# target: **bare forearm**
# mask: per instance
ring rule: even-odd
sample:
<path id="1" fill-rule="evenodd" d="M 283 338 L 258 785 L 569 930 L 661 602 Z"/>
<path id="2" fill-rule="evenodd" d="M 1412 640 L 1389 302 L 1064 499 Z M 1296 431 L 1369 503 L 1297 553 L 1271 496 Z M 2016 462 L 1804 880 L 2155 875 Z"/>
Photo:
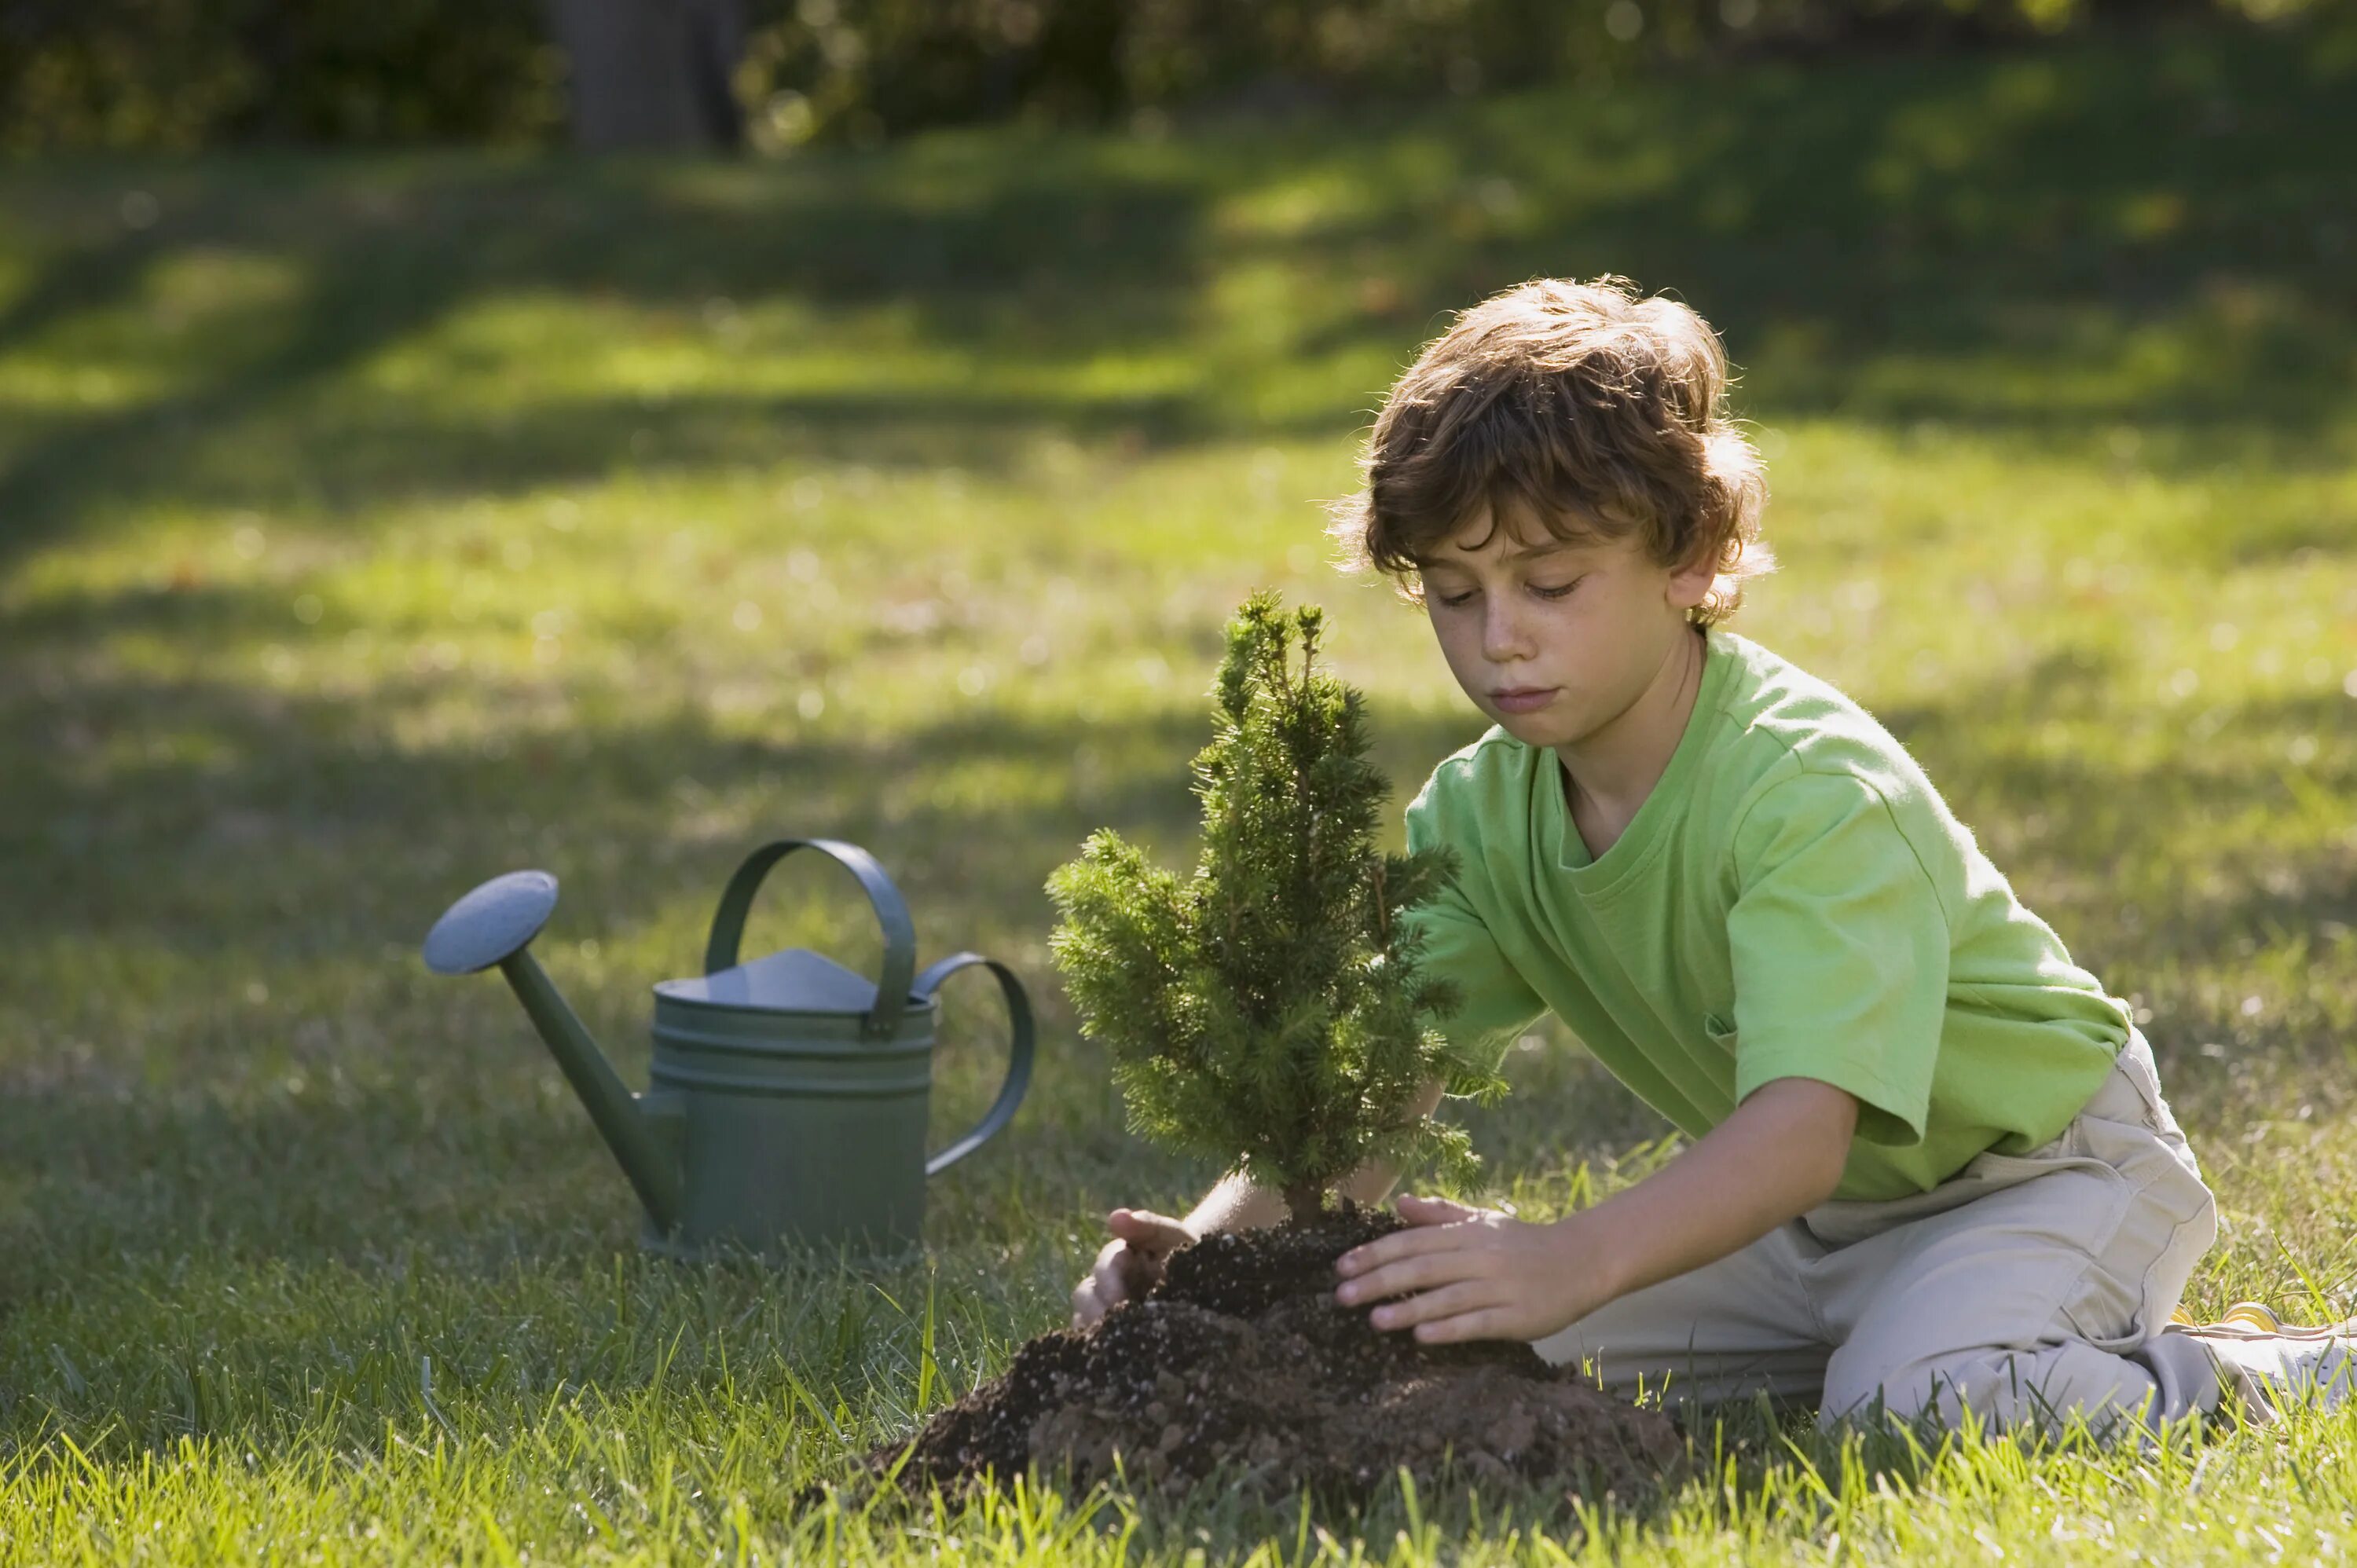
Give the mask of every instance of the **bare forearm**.
<path id="1" fill-rule="evenodd" d="M 1187 1230 L 1200 1236 L 1223 1231 L 1254 1229 L 1277 1223 L 1285 1217 L 1286 1208 L 1280 1197 L 1256 1187 L 1239 1172 L 1224 1176 L 1185 1218 Z"/>
<path id="2" fill-rule="evenodd" d="M 1288 1213 L 1282 1197 L 1255 1186 L 1240 1173 L 1232 1173 L 1219 1183 L 1184 1219 L 1189 1230 L 1198 1235 L 1265 1227 L 1281 1222 Z M 1338 1185 L 1339 1192 L 1363 1205 L 1378 1203 L 1390 1193 L 1399 1176 L 1396 1167 L 1387 1161 L 1369 1161 Z M 1414 1117 L 1429 1115 L 1441 1100 L 1444 1086 L 1437 1081 L 1426 1084 L 1413 1107 Z"/>
<path id="3" fill-rule="evenodd" d="M 1813 1080 L 1790 1078 L 1763 1085 L 1727 1120 L 1659 1172 L 1603 1203 L 1561 1221 L 1574 1247 L 1587 1253 L 1612 1297 L 1623 1294 L 1722 1259 L 1827 1199 L 1837 1187 L 1856 1122 L 1857 1101 L 1843 1091 Z"/>

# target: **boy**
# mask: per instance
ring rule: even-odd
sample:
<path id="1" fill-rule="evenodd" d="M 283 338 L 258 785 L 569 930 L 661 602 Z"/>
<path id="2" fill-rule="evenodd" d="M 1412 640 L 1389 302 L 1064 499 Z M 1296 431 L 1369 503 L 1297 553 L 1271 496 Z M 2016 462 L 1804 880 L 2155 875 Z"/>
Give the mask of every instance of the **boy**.
<path id="1" fill-rule="evenodd" d="M 2233 1326 L 2161 1334 L 2215 1229 L 2215 1209 L 2130 1014 L 2018 899 L 1907 752 L 1855 702 L 1724 626 L 1748 578 L 1774 565 L 1758 535 L 1765 487 L 1758 456 L 1725 415 L 1726 360 L 1715 333 L 1693 310 L 1610 279 L 1528 283 L 1467 311 L 1398 381 L 1371 433 L 1362 490 L 1336 508 L 1336 536 L 1424 607 L 1452 674 L 1496 728 L 1439 766 L 1405 813 L 1409 845 L 1453 844 L 1461 868 L 1448 896 L 1416 911 L 1428 963 L 1458 983 L 1463 1004 L 1439 1026 L 1493 1053 L 1551 1008 L 1611 1071 L 1694 1142 L 1659 1172 L 1600 1204 L 1546 1225 L 1419 1196 L 1398 1201 L 1409 1227 L 1340 1258 L 1337 1298 L 1426 1342 L 1511 1337 L 1590 1369 L 1607 1388 L 1709 1402 L 1764 1391 L 1814 1400 L 1827 1419 L 1874 1411 L 2008 1424 L 2045 1414 L 2159 1423 L 2276 1387 L 2340 1388 L 2349 1361 L 2335 1336 L 2278 1335 L 2258 1307 Z M 1212 1230 L 1275 1222 L 1281 1205 L 1232 1176 L 1183 1220 L 1127 1209 L 1073 1304 L 1078 1325 L 1141 1287 L 1170 1249 Z M 1395 1173 L 1370 1165 L 1342 1190 L 1379 1201 Z"/>

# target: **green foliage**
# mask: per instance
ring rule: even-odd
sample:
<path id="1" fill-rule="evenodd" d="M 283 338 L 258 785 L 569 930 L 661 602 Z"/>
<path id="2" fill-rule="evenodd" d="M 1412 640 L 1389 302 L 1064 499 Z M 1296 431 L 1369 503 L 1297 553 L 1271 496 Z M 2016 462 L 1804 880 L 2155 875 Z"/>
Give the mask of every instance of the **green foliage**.
<path id="1" fill-rule="evenodd" d="M 754 143 L 773 151 L 812 140 L 866 142 L 935 125 L 1008 119 L 1100 124 L 1135 115 L 1150 129 L 1166 112 L 1220 102 L 1316 108 L 1351 99 L 1417 99 L 1577 78 L 1590 90 L 1630 67 L 1775 51 L 2040 37 L 2084 28 L 2096 11 L 2091 0 L 742 0 L 748 42 L 734 75 Z M 253 143 L 554 142 L 564 127 L 567 66 L 533 0 L 14 0 L 0 21 L 0 151 L 107 147 L 172 151 Z M 2352 0 L 2208 0 L 2222 14 L 2261 25 L 2299 23 L 2326 51 L 2357 48 Z M 2182 0 L 2112 0 L 2107 19 L 2169 18 L 2186 9 Z"/>
<path id="2" fill-rule="evenodd" d="M 1105 124 L 1134 113 L 1151 131 L 1166 112 L 1222 102 L 1315 111 L 1351 100 L 1427 99 L 1577 78 L 1591 89 L 1632 68 L 1791 51 L 2027 40 L 2086 28 L 2097 12 L 2093 0 L 1143 0 L 1120 6 L 1087 0 L 750 0 L 753 35 L 739 77 L 757 139 L 779 145 L 810 139 L 870 141 L 927 125 L 1008 119 Z M 2320 37 L 2347 37 L 2350 0 L 2209 0 L 2223 15 L 2262 23 L 2309 21 Z M 2158 20 L 2182 15 L 2183 0 L 2113 0 L 2102 8 L 2107 20 Z"/>
<path id="3" fill-rule="evenodd" d="M 550 45 L 533 0 L 43 0 L 10 5 L 0 26 L 0 151 L 114 147 L 179 151 L 228 143 L 408 143 L 457 140 L 495 143 L 547 138 L 562 124 L 561 59 Z"/>
<path id="4" fill-rule="evenodd" d="M 1098 830 L 1049 883 L 1064 918 L 1050 942 L 1086 1033 L 1108 1045 L 1134 1131 L 1183 1151 L 1233 1162 L 1260 1187 L 1283 1192 L 1297 1218 L 1320 1208 L 1324 1191 L 1368 1159 L 1431 1160 L 1450 1178 L 1469 1177 L 1477 1164 L 1463 1133 L 1414 1114 L 1424 1083 L 1440 1078 L 1456 1092 L 1493 1099 L 1506 1086 L 1422 1023 L 1456 1003 L 1451 983 L 1419 972 L 1420 936 L 1400 913 L 1434 895 L 1454 871 L 1454 854 L 1440 847 L 1405 855 L 1380 854 L 1373 843 L 1389 781 L 1369 760 L 1363 696 L 1316 667 L 1323 612 L 1309 606 L 1286 618 L 1275 592 L 1261 590 L 1232 619 L 1217 685 L 1217 731 L 1192 765 L 1202 811 L 1202 850 L 1195 875 L 1184 884 L 1111 830 Z M 1296 670 L 1289 651 L 1297 629 L 1302 655 Z"/>

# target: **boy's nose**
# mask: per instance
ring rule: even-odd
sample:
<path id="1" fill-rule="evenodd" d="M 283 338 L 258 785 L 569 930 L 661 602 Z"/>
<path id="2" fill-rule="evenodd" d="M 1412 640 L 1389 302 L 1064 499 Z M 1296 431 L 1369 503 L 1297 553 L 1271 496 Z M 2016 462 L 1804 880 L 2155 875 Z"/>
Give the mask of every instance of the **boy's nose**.
<path id="1" fill-rule="evenodd" d="M 1483 652 L 1493 662 L 1504 662 L 1514 658 L 1526 656 L 1531 650 L 1528 639 L 1517 618 L 1506 608 L 1492 608 L 1485 615 L 1483 628 Z"/>

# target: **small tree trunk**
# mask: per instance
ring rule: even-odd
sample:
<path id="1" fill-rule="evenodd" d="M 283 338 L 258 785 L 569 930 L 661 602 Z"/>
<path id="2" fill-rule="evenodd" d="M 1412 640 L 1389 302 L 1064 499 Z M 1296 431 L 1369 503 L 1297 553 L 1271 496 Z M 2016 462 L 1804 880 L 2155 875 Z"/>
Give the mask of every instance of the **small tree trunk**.
<path id="1" fill-rule="evenodd" d="M 1287 1206 L 1291 1219 L 1297 1224 L 1308 1224 L 1325 1212 L 1325 1189 L 1320 1184 L 1306 1182 L 1287 1186 L 1281 1189 L 1281 1195 Z"/>

